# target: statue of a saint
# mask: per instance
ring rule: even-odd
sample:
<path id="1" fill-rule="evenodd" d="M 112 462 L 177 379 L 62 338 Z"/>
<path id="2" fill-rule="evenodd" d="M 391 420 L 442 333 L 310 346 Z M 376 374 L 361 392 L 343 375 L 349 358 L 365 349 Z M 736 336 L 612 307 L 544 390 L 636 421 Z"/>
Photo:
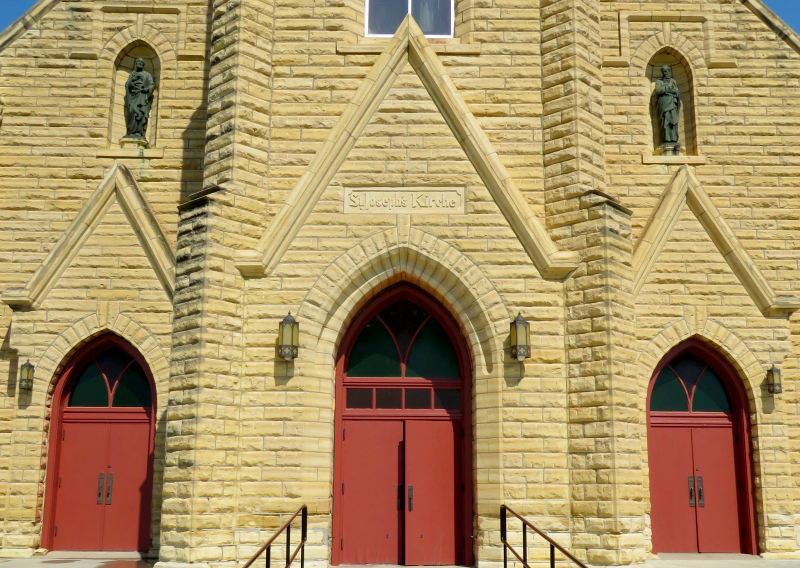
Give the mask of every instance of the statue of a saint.
<path id="1" fill-rule="evenodd" d="M 655 91 L 657 98 L 656 103 L 661 134 L 661 140 L 662 146 L 677 148 L 679 140 L 678 127 L 682 102 L 680 92 L 677 83 L 673 77 L 671 67 L 665 64 L 661 66 L 662 77 L 656 81 Z"/>
<path id="2" fill-rule="evenodd" d="M 130 138 L 142 140 L 146 140 L 147 127 L 153 99 L 153 94 L 155 87 L 153 76 L 145 70 L 145 60 L 137 57 L 134 64 L 134 69 L 127 80 L 124 104 L 125 108 L 126 138 Z"/>

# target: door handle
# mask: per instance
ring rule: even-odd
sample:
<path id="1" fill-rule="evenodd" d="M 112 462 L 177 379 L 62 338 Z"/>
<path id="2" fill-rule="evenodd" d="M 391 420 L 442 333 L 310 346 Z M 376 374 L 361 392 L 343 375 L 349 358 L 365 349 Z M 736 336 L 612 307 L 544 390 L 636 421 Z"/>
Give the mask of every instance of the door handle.
<path id="1" fill-rule="evenodd" d="M 698 476 L 697 479 L 698 504 L 702 509 L 704 506 L 704 493 L 703 480 L 702 476 Z"/>
<path id="2" fill-rule="evenodd" d="M 103 504 L 103 493 L 104 479 L 105 475 L 101 472 L 98 477 L 97 491 L 97 495 L 96 504 L 101 505 Z"/>
<path id="3" fill-rule="evenodd" d="M 112 504 L 113 485 L 114 477 L 114 473 L 108 473 L 108 481 L 106 487 L 106 493 L 105 504 L 108 505 Z"/>
<path id="4" fill-rule="evenodd" d="M 695 493 L 694 476 L 688 476 L 688 480 L 689 502 L 689 507 L 695 507 Z"/>
<path id="5" fill-rule="evenodd" d="M 409 484 L 408 489 L 408 509 L 409 511 L 413 511 L 413 486 Z"/>

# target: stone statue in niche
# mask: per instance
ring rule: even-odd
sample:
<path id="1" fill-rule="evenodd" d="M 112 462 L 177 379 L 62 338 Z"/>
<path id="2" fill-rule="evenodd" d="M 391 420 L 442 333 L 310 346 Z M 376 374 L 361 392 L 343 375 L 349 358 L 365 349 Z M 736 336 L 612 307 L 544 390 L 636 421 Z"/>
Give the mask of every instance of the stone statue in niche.
<path id="1" fill-rule="evenodd" d="M 660 128 L 660 137 L 661 147 L 665 155 L 677 155 L 680 149 L 679 136 L 678 130 L 682 103 L 680 91 L 676 81 L 673 77 L 671 67 L 665 64 L 661 66 L 662 77 L 656 81 L 655 87 L 657 115 Z"/>
<path id="2" fill-rule="evenodd" d="M 153 77 L 145 68 L 145 61 L 141 58 L 136 58 L 133 69 L 125 85 L 125 96 L 124 100 L 126 129 L 126 139 L 145 141 L 150 112 L 152 106 L 155 83 Z"/>

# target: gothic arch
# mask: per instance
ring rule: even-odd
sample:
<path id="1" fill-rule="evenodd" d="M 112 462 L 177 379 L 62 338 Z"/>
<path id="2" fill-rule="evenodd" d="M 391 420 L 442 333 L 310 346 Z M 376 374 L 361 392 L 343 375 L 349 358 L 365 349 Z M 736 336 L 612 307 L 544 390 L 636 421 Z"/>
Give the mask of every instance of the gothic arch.
<path id="1" fill-rule="evenodd" d="M 48 398 L 52 397 L 61 368 L 67 360 L 84 345 L 104 333 L 114 333 L 127 341 L 143 356 L 153 375 L 157 389 L 159 398 L 166 401 L 166 389 L 165 385 L 169 372 L 169 361 L 156 337 L 145 328 L 125 314 L 103 314 L 95 313 L 84 317 L 59 334 L 34 362 L 38 380 L 47 381 L 47 390 Z"/>
<path id="2" fill-rule="evenodd" d="M 632 76 L 640 78 L 647 107 L 648 120 L 646 124 L 650 132 L 653 152 L 660 151 L 659 122 L 655 107 L 655 99 L 654 88 L 660 67 L 665 64 L 670 66 L 682 94 L 682 105 L 679 122 L 681 154 L 699 155 L 699 141 L 696 106 L 698 84 L 707 82 L 708 75 L 708 67 L 702 51 L 693 44 L 691 40 L 678 33 L 670 31 L 661 31 L 651 36 L 640 44 L 633 54 L 630 67 Z"/>
<path id="3" fill-rule="evenodd" d="M 129 46 L 138 42 L 149 45 L 158 56 L 161 62 L 162 70 L 167 71 L 170 76 L 174 75 L 177 65 L 177 55 L 170 41 L 155 27 L 148 25 L 143 25 L 140 30 L 136 25 L 121 30 L 108 40 L 101 51 L 99 59 L 103 65 L 109 66 L 113 64 L 119 55 Z"/>
<path id="4" fill-rule="evenodd" d="M 304 298 L 298 313 L 299 317 L 311 327 L 310 336 L 314 337 L 317 344 L 316 349 L 333 360 L 343 333 L 349 321 L 369 299 L 392 284 L 401 281 L 413 283 L 429 293 L 454 313 L 469 344 L 476 374 L 490 373 L 501 361 L 503 348 L 501 339 L 507 332 L 507 326 L 511 316 L 498 293 L 479 267 L 461 252 L 437 237 L 413 228 L 404 236 L 396 228 L 374 234 L 346 252 L 328 265 Z"/>
<path id="5" fill-rule="evenodd" d="M 640 399 L 644 401 L 652 373 L 666 354 L 678 345 L 692 338 L 697 338 L 711 346 L 734 367 L 742 381 L 753 413 L 758 409 L 759 398 L 757 397 L 766 367 L 758 359 L 743 340 L 732 331 L 714 320 L 698 315 L 697 317 L 680 319 L 660 332 L 646 343 L 640 351 L 637 360 L 640 370 L 642 394 Z"/>

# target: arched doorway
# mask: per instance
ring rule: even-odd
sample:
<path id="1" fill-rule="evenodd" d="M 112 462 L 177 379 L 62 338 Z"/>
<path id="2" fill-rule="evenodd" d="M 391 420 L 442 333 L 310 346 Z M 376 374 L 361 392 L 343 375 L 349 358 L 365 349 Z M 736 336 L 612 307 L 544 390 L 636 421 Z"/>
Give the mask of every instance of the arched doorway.
<path id="1" fill-rule="evenodd" d="M 398 285 L 387 291 L 360 313 L 344 338 L 337 363 L 334 471 L 333 564 L 348 563 L 427 565 L 468 564 L 472 562 L 471 433 L 471 372 L 465 343 L 453 319 L 435 300 L 411 285 Z"/>
<path id="2" fill-rule="evenodd" d="M 653 552 L 711 552 L 756 553 L 748 406 L 745 392 L 733 368 L 716 352 L 697 340 L 691 340 L 672 350 L 658 367 L 651 382 L 648 398 L 648 444 Z"/>
<path id="3" fill-rule="evenodd" d="M 59 379 L 54 394 L 46 495 L 46 517 L 42 545 L 52 550 L 148 551 L 150 546 L 150 523 L 155 394 L 151 375 L 143 357 L 127 342 L 115 335 L 108 334 L 91 342 L 70 360 Z"/>

